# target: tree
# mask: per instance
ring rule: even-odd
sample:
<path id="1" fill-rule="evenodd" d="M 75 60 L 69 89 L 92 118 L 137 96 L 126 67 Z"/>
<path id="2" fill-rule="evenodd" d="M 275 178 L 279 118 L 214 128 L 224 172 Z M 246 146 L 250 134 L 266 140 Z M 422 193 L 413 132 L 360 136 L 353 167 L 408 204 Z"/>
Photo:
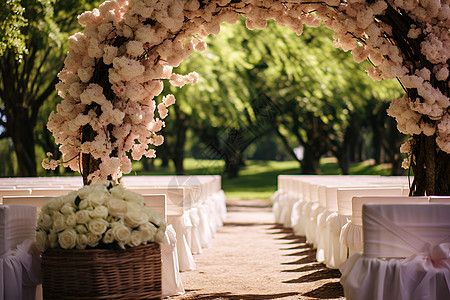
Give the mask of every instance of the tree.
<path id="1" fill-rule="evenodd" d="M 1 14 L 18 12 L 5 18 L 0 30 L 10 32 L 2 37 L 7 40 L 2 42 L 0 62 L 0 69 L 2 80 L 0 84 L 0 125 L 6 129 L 1 133 L 0 138 L 11 138 L 13 143 L 19 166 L 19 176 L 36 176 L 35 134 L 34 130 L 37 124 L 40 110 L 44 102 L 55 96 L 55 85 L 58 81 L 57 74 L 62 67 L 65 54 L 68 34 L 77 29 L 76 18 L 79 12 L 98 2 L 94 1 L 77 0 L 67 1 L 35 0 L 31 1 L 8 1 L 5 7 L 2 7 Z M 47 150 L 57 151 L 48 140 L 45 144 Z M 46 130 L 44 127 L 38 130 Z"/>
<path id="2" fill-rule="evenodd" d="M 267 99 L 273 110 L 278 111 L 272 121 L 273 128 L 294 159 L 299 160 L 294 154 L 293 149 L 299 145 L 304 146 L 304 155 L 301 163 L 302 173 L 318 173 L 319 158 L 330 151 L 338 158 L 343 173 L 348 174 L 351 148 L 361 137 L 361 128 L 364 120 L 373 114 L 370 103 L 381 103 L 400 94 L 401 88 L 396 82 L 375 83 L 369 78 L 362 75 L 364 66 L 360 66 L 353 61 L 352 57 L 340 50 L 325 46 L 331 43 L 331 32 L 324 28 L 306 29 L 300 38 L 296 38 L 293 32 L 278 26 L 270 21 L 264 31 L 235 34 L 242 38 L 242 42 L 247 48 L 247 62 L 256 66 L 248 70 L 248 84 Z"/>

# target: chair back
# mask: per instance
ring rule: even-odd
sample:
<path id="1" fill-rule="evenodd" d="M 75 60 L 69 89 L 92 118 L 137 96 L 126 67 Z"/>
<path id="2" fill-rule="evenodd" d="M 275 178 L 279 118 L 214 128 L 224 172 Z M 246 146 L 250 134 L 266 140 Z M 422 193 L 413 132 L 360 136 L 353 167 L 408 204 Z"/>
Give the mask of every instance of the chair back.
<path id="1" fill-rule="evenodd" d="M 154 195 L 152 194 L 161 195 L 165 195 L 167 203 L 166 205 L 167 211 L 167 215 L 182 215 L 184 210 L 191 207 L 185 203 L 187 197 L 185 187 L 146 187 L 148 188 L 140 187 L 130 187 L 129 190 L 144 195 Z"/>
<path id="2" fill-rule="evenodd" d="M 339 188 L 337 189 L 338 214 L 344 216 L 352 216 L 352 198 L 356 196 L 402 196 L 403 191 L 402 187 L 385 187 L 382 186 L 378 187 L 371 187 Z"/>
<path id="3" fill-rule="evenodd" d="M 14 249 L 26 239 L 35 239 L 37 214 L 36 207 L 25 205 L 0 205 L 0 258 L 10 250 Z"/>
<path id="4" fill-rule="evenodd" d="M 42 206 L 55 196 L 35 196 L 32 195 L 28 196 L 7 196 L 3 197 L 3 204 L 8 205 L 14 205 L 12 204 L 21 205 L 25 205 L 34 206 L 36 209 L 37 213 L 39 213 Z"/>
<path id="5" fill-rule="evenodd" d="M 363 225 L 364 255 L 368 257 L 391 258 L 404 258 L 423 251 L 428 245 L 432 248 L 443 243 L 450 243 L 450 204 L 446 203 L 430 203 L 426 204 L 363 204 Z"/>
<path id="6" fill-rule="evenodd" d="M 354 225 L 362 226 L 362 208 L 364 204 L 372 203 L 376 204 L 403 203 L 412 203 L 410 204 L 419 203 L 429 203 L 429 197 L 420 196 L 416 197 L 398 196 L 357 196 L 352 198 L 352 215 L 351 220 Z"/>
<path id="7" fill-rule="evenodd" d="M 167 220 L 167 210 L 166 195 L 162 194 L 154 194 L 152 195 L 143 195 L 145 205 L 159 212 L 164 219 Z"/>
<path id="8" fill-rule="evenodd" d="M 450 196 L 430 196 L 429 202 L 432 203 L 450 203 Z"/>

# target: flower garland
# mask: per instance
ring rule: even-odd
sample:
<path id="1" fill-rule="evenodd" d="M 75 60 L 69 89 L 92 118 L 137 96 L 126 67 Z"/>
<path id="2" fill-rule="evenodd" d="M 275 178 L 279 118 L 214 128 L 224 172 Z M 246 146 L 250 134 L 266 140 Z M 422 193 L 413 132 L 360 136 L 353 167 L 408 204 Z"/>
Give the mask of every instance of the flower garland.
<path id="1" fill-rule="evenodd" d="M 281 26 L 288 27 L 300 35 L 304 25 L 315 27 L 323 24 L 334 31 L 335 46 L 351 52 L 357 63 L 368 58 L 374 64 L 365 71 L 375 80 L 398 78 L 407 92 L 402 98 L 393 101 L 387 113 L 397 119 L 399 130 L 405 134 L 433 136 L 440 150 L 450 154 L 449 77 L 450 37 L 449 4 L 442 0 L 417 1 L 413 0 L 347 0 L 302 1 L 290 0 L 215 0 L 110 0 L 103 3 L 100 7 L 79 16 L 79 22 L 85 29 L 69 38 L 69 52 L 57 86 L 59 94 L 63 99 L 49 119 L 48 126 L 60 148 L 64 165 L 83 173 L 86 183 L 107 179 L 117 180 L 122 174 L 131 172 L 131 163 L 128 154 L 136 160 L 143 156 L 155 158 L 155 150 L 149 146 L 163 144 L 163 137 L 157 134 L 164 125 L 163 119 L 167 114 L 167 108 L 175 102 L 173 95 L 166 95 L 158 105 L 154 99 L 162 92 L 164 79 L 176 86 L 197 82 L 197 74 L 180 75 L 172 73 L 172 67 L 177 66 L 195 50 L 202 51 L 206 46 L 203 38 L 220 33 L 220 23 L 235 23 L 240 15 L 245 16 L 248 29 L 263 29 L 270 18 Z M 48 157 L 43 163 L 44 168 L 55 168 L 60 161 L 53 162 Z M 89 163 L 82 165 L 81 160 L 89 162 L 93 169 L 88 171 Z"/>

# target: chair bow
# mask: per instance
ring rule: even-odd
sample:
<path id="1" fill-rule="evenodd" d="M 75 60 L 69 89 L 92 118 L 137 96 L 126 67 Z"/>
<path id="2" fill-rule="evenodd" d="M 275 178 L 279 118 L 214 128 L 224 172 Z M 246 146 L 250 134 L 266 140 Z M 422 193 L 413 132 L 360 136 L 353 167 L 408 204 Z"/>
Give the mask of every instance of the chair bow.
<path id="1" fill-rule="evenodd" d="M 431 245 L 430 243 L 426 243 L 424 246 L 424 252 L 427 253 L 432 261 L 438 261 L 450 258 L 450 242 L 442 242 L 437 244 Z"/>

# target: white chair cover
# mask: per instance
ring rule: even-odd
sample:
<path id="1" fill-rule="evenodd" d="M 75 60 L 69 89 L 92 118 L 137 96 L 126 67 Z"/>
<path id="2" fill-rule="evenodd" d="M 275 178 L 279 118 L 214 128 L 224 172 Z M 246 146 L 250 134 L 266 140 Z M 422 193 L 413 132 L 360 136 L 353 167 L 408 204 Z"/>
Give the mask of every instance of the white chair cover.
<path id="1" fill-rule="evenodd" d="M 431 196 L 429 200 L 430 203 L 450 203 L 450 196 Z"/>
<path id="2" fill-rule="evenodd" d="M 189 244 L 190 238 L 190 233 L 192 225 L 189 217 L 186 213 L 181 216 L 167 216 L 168 224 L 172 225 L 176 233 L 177 245 L 177 250 L 179 262 L 179 267 L 180 271 L 184 271 L 195 270 L 196 267 Z"/>
<path id="3" fill-rule="evenodd" d="M 223 226 L 223 223 L 226 218 L 226 197 L 222 189 L 218 192 L 216 192 L 211 196 L 211 200 L 213 204 L 215 220 L 216 224 L 216 228 L 219 228 Z"/>
<path id="4" fill-rule="evenodd" d="M 39 252 L 36 248 L 33 240 L 27 239 L 15 249 L 9 252 L 6 256 L 0 257 L 0 272 L 1 276 L 0 289 L 0 300 L 35 300 L 36 294 L 36 286 L 41 283 L 41 278 Z"/>
<path id="5" fill-rule="evenodd" d="M 407 300 L 450 299 L 450 204 L 365 204 L 363 208 L 364 254 L 358 253 L 349 258 L 340 268 L 342 274 L 341 281 L 347 299 L 394 299 Z"/>
<path id="6" fill-rule="evenodd" d="M 209 221 L 208 208 L 206 204 L 201 204 L 199 207 L 200 224 L 199 229 L 201 244 L 202 248 L 209 248 L 212 242 L 212 236 L 211 229 L 209 223 Z"/>
<path id="7" fill-rule="evenodd" d="M 31 206 L 23 205 L 0 205 L 0 300 L 34 300 L 36 295 L 36 287 L 41 281 L 40 263 L 39 254 L 35 246 L 34 242 L 36 223 L 36 208 Z"/>
<path id="8" fill-rule="evenodd" d="M 270 198 L 270 199 L 272 203 L 272 210 L 274 215 L 274 219 L 275 223 L 281 223 L 281 210 L 280 199 L 284 197 L 285 197 L 285 193 L 281 190 L 277 190 Z"/>
<path id="9" fill-rule="evenodd" d="M 301 236 L 305 236 L 306 232 L 305 231 L 305 220 L 303 216 L 303 211 L 306 204 L 302 199 L 301 197 L 293 206 L 292 210 L 291 219 L 291 225 L 295 235 Z"/>
<path id="10" fill-rule="evenodd" d="M 329 252 L 329 231 L 327 228 L 327 224 L 326 219 L 332 214 L 328 210 L 324 209 L 324 211 L 320 213 L 319 214 L 317 218 L 317 233 L 318 239 L 317 246 L 316 259 L 318 262 L 322 262 L 326 260 L 325 258 L 325 254 L 328 250 Z"/>
<path id="11" fill-rule="evenodd" d="M 201 242 L 200 229 L 200 216 L 198 210 L 199 209 L 195 207 L 190 209 L 189 214 L 191 221 L 192 225 L 191 236 L 191 250 L 193 254 L 201 254 L 202 252 Z"/>
<path id="12" fill-rule="evenodd" d="M 349 252 L 349 256 L 363 251 L 363 242 L 362 219 L 362 210 L 363 204 L 372 203 L 382 204 L 397 203 L 428 203 L 430 197 L 421 197 L 393 196 L 395 197 L 387 196 L 382 196 L 378 197 L 353 197 L 352 202 L 352 212 L 351 221 L 344 225 L 341 231 L 340 238 L 340 243 L 347 247 Z"/>
<path id="13" fill-rule="evenodd" d="M 337 212 L 333 212 L 328 216 L 326 220 L 327 224 L 327 229 L 329 233 L 328 248 L 325 249 L 325 258 L 324 262 L 326 263 L 327 267 L 335 269 L 339 267 L 348 257 L 347 248 L 339 242 L 340 237 L 340 233 L 343 226 L 348 222 L 348 217 L 339 215 Z"/>
<path id="14" fill-rule="evenodd" d="M 218 217 L 216 211 L 216 206 L 214 202 L 214 198 L 210 197 L 209 196 L 206 200 L 206 205 L 208 213 L 208 223 L 212 238 L 214 238 L 216 232 L 219 227 L 219 222 Z"/>
<path id="15" fill-rule="evenodd" d="M 222 221 L 221 224 L 222 226 L 223 224 L 223 223 L 226 219 L 227 215 L 226 198 L 226 196 L 223 190 L 219 190 L 218 192 L 214 193 L 214 195 L 216 198 L 217 199 L 218 211 Z"/>
<path id="16" fill-rule="evenodd" d="M 315 247 L 317 247 L 318 240 L 317 233 L 317 218 L 319 213 L 324 209 L 320 207 L 320 206 L 318 202 L 312 202 L 309 206 L 309 211 L 308 215 L 305 215 L 306 220 L 305 225 L 305 230 L 306 238 L 307 242 L 311 244 Z"/>
<path id="17" fill-rule="evenodd" d="M 180 274 L 179 269 L 178 255 L 176 246 L 177 244 L 176 233 L 172 225 L 168 225 L 165 234 L 165 239 L 161 245 L 162 255 L 162 296 L 166 297 L 184 293 L 184 290 Z"/>

